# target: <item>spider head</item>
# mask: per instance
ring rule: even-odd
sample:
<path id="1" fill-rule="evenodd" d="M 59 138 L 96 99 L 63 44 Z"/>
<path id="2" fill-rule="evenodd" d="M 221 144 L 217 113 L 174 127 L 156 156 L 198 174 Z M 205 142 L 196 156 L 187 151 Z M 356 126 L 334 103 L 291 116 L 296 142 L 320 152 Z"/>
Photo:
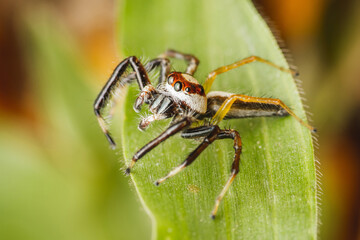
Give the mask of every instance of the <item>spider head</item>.
<path id="1" fill-rule="evenodd" d="M 207 108 L 207 101 L 204 89 L 193 76 L 184 73 L 178 72 L 173 72 L 168 75 L 167 79 L 167 83 L 165 85 L 165 90 L 173 97 L 176 102 L 180 102 L 182 105 L 186 106 L 192 110 L 201 113 L 205 113 Z"/>

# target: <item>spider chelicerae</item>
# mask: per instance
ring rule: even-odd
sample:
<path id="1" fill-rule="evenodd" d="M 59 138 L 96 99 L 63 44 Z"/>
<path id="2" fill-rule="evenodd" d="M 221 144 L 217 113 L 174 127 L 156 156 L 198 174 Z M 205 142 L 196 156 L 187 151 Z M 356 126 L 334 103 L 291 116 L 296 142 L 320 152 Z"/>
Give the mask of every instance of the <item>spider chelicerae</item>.
<path id="1" fill-rule="evenodd" d="M 113 91 L 136 81 L 139 86 L 140 92 L 133 107 L 135 111 L 139 112 L 143 103 L 148 104 L 151 115 L 141 120 L 138 126 L 139 130 L 145 130 L 152 121 L 172 118 L 171 124 L 166 130 L 135 153 L 126 171 L 128 175 L 137 161 L 162 142 L 181 131 L 181 137 L 188 139 L 202 139 L 200 145 L 188 155 L 186 159 L 177 167 L 172 170 L 169 174 L 155 182 L 156 186 L 175 175 L 191 164 L 210 144 L 219 139 L 233 139 L 235 152 L 230 176 L 222 190 L 216 199 L 215 205 L 210 217 L 215 218 L 220 203 L 225 194 L 239 171 L 240 157 L 242 145 L 239 133 L 233 129 L 221 129 L 218 124 L 224 119 L 239 118 L 282 116 L 291 115 L 299 122 L 313 132 L 317 131 L 298 117 L 280 99 L 255 97 L 218 91 L 209 92 L 211 86 L 217 75 L 221 74 L 233 69 L 255 61 L 269 65 L 281 71 L 296 75 L 294 71 L 279 66 L 267 60 L 256 56 L 252 56 L 214 70 L 208 75 L 203 88 L 193 76 L 200 62 L 195 56 L 172 50 L 168 50 L 157 58 L 150 61 L 144 66 L 137 57 L 133 56 L 127 58 L 120 62 L 96 99 L 94 105 L 94 110 L 101 128 L 113 149 L 116 145 L 110 134 L 106 123 L 102 115 L 102 111 L 113 95 Z M 185 60 L 188 64 L 185 73 L 179 72 L 171 72 L 170 58 Z M 160 73 L 157 86 L 153 86 L 149 80 L 148 73 L 160 67 Z M 132 73 L 125 72 L 130 65 L 133 71 Z"/>

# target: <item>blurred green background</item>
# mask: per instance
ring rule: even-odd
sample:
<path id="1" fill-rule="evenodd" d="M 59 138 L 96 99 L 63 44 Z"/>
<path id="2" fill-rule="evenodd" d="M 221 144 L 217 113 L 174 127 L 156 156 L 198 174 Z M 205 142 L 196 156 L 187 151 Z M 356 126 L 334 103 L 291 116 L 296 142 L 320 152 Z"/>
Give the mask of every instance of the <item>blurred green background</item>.
<path id="1" fill-rule="evenodd" d="M 96 95 L 116 65 L 123 57 L 118 54 L 121 44 L 116 39 L 117 12 L 121 4 L 112 0 L 65 0 L 61 1 L 41 0 L 20 1 L 2 0 L 0 4 L 0 220 L 0 239 L 150 239 L 150 220 L 142 208 L 132 185 L 119 169 L 124 167 L 119 150 L 110 151 L 93 114 L 92 105 Z M 300 72 L 307 98 L 306 104 L 313 113 L 313 124 L 319 128 L 319 148 L 317 154 L 321 164 L 321 178 L 323 193 L 321 197 L 322 215 L 319 236 L 323 239 L 360 239 L 360 37 L 360 2 L 356 0 L 261 0 L 264 12 L 274 21 L 293 56 Z"/>

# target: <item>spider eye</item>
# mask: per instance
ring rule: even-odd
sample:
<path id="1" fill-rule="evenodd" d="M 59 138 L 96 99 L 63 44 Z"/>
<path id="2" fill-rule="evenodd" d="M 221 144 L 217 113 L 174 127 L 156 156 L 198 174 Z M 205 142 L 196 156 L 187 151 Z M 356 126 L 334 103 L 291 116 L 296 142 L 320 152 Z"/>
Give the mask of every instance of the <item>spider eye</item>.
<path id="1" fill-rule="evenodd" d="M 174 87 L 175 91 L 180 91 L 182 88 L 182 83 L 178 81 L 178 82 L 175 83 Z"/>
<path id="2" fill-rule="evenodd" d="M 188 86 L 186 89 L 185 87 L 185 92 L 188 92 L 186 93 L 190 92 L 190 88 Z"/>
<path id="3" fill-rule="evenodd" d="M 200 86 L 200 93 L 203 94 L 204 94 L 204 90 L 203 86 Z"/>
<path id="4" fill-rule="evenodd" d="M 168 79 L 168 84 L 172 85 L 171 84 L 173 83 L 174 79 L 174 77 L 170 76 Z"/>

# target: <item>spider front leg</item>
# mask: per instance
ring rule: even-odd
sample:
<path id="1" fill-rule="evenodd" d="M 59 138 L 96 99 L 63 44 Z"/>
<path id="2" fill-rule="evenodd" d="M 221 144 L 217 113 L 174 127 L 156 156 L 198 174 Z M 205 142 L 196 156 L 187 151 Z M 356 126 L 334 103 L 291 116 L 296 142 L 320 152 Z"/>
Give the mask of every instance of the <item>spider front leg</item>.
<path id="1" fill-rule="evenodd" d="M 125 85 L 131 83 L 136 79 L 140 89 L 142 92 L 140 93 L 141 97 L 136 100 L 135 107 L 137 111 L 143 102 L 150 99 L 155 90 L 151 84 L 146 71 L 150 71 L 158 66 L 162 66 L 161 67 L 159 82 L 163 81 L 169 72 L 170 70 L 170 64 L 168 59 L 154 59 L 149 62 L 144 68 L 140 61 L 134 56 L 127 58 L 120 62 L 103 88 L 100 92 L 96 99 L 94 103 L 94 111 L 97 117 L 99 124 L 101 128 L 108 140 L 112 148 L 115 148 L 116 144 L 110 134 L 106 123 L 102 115 L 101 110 L 105 107 L 107 103 L 112 97 L 112 91 Z M 134 72 L 124 77 L 122 77 L 129 66 L 130 65 L 134 71 Z"/>
<path id="2" fill-rule="evenodd" d="M 167 128 L 164 132 L 154 139 L 147 144 L 134 154 L 134 155 L 129 166 L 128 167 L 124 173 L 129 174 L 131 170 L 137 161 L 150 151 L 160 144 L 162 142 L 191 125 L 192 121 L 191 119 L 186 117 Z"/>
<path id="3" fill-rule="evenodd" d="M 170 72 L 171 65 L 169 59 L 165 58 L 157 58 L 150 60 L 145 66 L 145 70 L 148 72 L 150 72 L 154 70 L 155 68 L 160 67 L 160 72 L 158 81 L 158 85 L 162 83 Z M 134 72 L 130 74 L 122 79 L 122 82 L 126 83 L 130 83 L 134 80 L 136 79 L 136 73 Z"/>
<path id="4" fill-rule="evenodd" d="M 138 59 L 134 56 L 125 59 L 117 66 L 108 81 L 99 94 L 94 103 L 94 111 L 98 119 L 99 124 L 101 128 L 108 140 L 112 148 L 115 148 L 116 145 L 108 130 L 106 123 L 101 113 L 101 111 L 105 106 L 110 96 L 112 91 L 116 86 L 119 82 L 122 76 L 129 65 L 132 67 L 135 72 L 138 84 L 140 89 L 142 90 L 146 87 L 150 88 L 151 84 L 149 80 L 145 69 Z M 121 81 L 120 84 L 121 86 Z"/>
<path id="5" fill-rule="evenodd" d="M 217 75 L 221 74 L 239 67 L 253 62 L 259 62 L 264 63 L 281 71 L 285 72 L 290 73 L 294 76 L 296 76 L 299 74 L 296 71 L 279 66 L 273 63 L 272 62 L 257 56 L 251 56 L 231 64 L 219 68 L 211 72 L 208 76 L 204 84 L 205 93 L 207 94 L 209 92 L 212 85 Z"/>
<path id="6" fill-rule="evenodd" d="M 240 163 L 240 156 L 242 148 L 241 138 L 238 132 L 232 129 L 228 130 L 221 130 L 217 124 L 212 126 L 204 126 L 186 130 L 181 136 L 184 138 L 192 138 L 205 137 L 202 143 L 191 153 L 189 155 L 185 161 L 177 167 L 172 170 L 169 174 L 155 182 L 155 185 L 159 186 L 158 185 L 163 182 L 167 179 L 175 175 L 181 171 L 195 161 L 198 156 L 213 142 L 218 139 L 227 139 L 229 138 L 234 140 L 234 147 L 235 153 L 230 176 L 220 194 L 216 199 L 214 208 L 211 214 L 211 218 L 214 219 L 217 213 L 220 204 L 222 199 L 231 185 L 239 171 Z"/>
<path id="7" fill-rule="evenodd" d="M 147 64 L 145 68 L 153 69 L 158 66 L 160 65 L 161 66 L 159 79 L 158 81 L 158 85 L 160 85 L 166 78 L 170 71 L 170 63 L 168 59 L 166 58 L 156 58 L 158 59 L 154 59 Z M 142 104 L 144 103 L 148 104 L 151 99 L 152 99 L 155 92 L 156 92 L 155 88 L 151 85 L 148 85 L 144 87 L 139 95 L 135 101 L 133 109 L 138 113 L 141 109 Z"/>
<path id="8" fill-rule="evenodd" d="M 174 58 L 184 60 L 188 62 L 188 65 L 186 71 L 187 74 L 193 75 L 196 71 L 199 64 L 199 60 L 194 56 L 190 54 L 186 54 L 170 49 L 164 53 L 160 55 L 160 58 Z"/>

